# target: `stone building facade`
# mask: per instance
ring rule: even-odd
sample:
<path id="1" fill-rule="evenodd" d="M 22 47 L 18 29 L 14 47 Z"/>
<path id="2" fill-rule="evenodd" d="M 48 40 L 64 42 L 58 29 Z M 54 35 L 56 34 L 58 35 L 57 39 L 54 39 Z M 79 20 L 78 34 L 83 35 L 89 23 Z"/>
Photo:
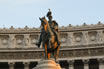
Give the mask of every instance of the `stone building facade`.
<path id="1" fill-rule="evenodd" d="M 81 26 L 72 26 L 70 25 L 66 27 L 61 27 L 59 28 L 61 40 L 61 47 L 59 56 L 58 61 L 59 63 L 63 69 L 104 69 L 104 24 L 99 23 L 95 25 L 88 25 L 84 24 Z M 27 26 L 24 28 L 18 28 L 16 29 L 12 27 L 8 29 L 5 28 L 1 29 L 0 30 L 0 69 L 31 69 L 37 65 L 38 61 L 40 61 L 44 56 L 42 47 L 40 48 L 36 48 L 38 47 L 34 44 L 38 41 L 40 33 L 40 29 L 34 28 L 28 28 Z"/>

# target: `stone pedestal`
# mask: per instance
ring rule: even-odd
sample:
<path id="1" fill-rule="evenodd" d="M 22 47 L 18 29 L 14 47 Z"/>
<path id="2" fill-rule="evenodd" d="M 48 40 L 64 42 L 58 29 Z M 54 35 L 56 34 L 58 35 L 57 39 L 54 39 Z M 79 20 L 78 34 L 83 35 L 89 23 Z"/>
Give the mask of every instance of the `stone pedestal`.
<path id="1" fill-rule="evenodd" d="M 58 64 L 53 60 L 42 60 L 38 62 L 38 65 L 34 68 L 32 69 L 61 69 L 60 65 Z"/>

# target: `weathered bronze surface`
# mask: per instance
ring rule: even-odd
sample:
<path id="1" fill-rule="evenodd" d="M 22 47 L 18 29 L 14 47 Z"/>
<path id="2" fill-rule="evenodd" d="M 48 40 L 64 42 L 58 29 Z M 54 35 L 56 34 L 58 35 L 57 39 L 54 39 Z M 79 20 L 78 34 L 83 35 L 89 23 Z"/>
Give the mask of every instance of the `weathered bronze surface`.
<path id="1" fill-rule="evenodd" d="M 55 20 L 52 20 L 52 13 L 49 9 L 49 13 L 48 11 L 47 16 L 49 20 L 48 22 L 47 19 L 45 17 L 39 18 L 41 22 L 41 27 L 42 27 L 39 41 L 37 44 L 38 47 L 40 47 L 41 42 L 42 44 L 42 45 L 45 51 L 45 57 L 46 59 L 50 59 L 51 57 L 51 53 L 54 57 L 56 61 L 57 58 L 59 53 L 60 46 L 60 42 L 59 39 L 60 41 L 59 37 L 58 24 Z"/>

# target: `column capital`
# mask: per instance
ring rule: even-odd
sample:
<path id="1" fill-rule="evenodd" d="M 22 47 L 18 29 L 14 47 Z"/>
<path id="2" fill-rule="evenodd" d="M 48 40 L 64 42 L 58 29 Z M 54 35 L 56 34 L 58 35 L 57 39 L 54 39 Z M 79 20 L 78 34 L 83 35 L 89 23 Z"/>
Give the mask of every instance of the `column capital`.
<path id="1" fill-rule="evenodd" d="M 24 69 L 29 69 L 30 62 L 23 62 L 24 66 Z"/>
<path id="2" fill-rule="evenodd" d="M 23 62 L 24 65 L 27 66 L 31 63 L 29 62 Z"/>
<path id="3" fill-rule="evenodd" d="M 104 58 L 99 58 L 97 59 L 100 64 L 104 64 Z"/>
<path id="4" fill-rule="evenodd" d="M 8 63 L 10 67 L 14 67 L 15 63 L 16 62 L 8 62 Z"/>
<path id="5" fill-rule="evenodd" d="M 70 64 L 68 65 L 73 65 L 74 64 L 74 60 L 68 60 L 66 61 Z"/>
<path id="6" fill-rule="evenodd" d="M 82 60 L 84 64 L 88 64 L 89 63 L 89 59 L 84 59 Z"/>
<path id="7" fill-rule="evenodd" d="M 82 60 L 84 64 L 84 69 L 89 69 L 89 59 L 84 59 Z"/>
<path id="8" fill-rule="evenodd" d="M 74 60 L 67 60 L 67 61 L 69 64 L 69 69 L 74 69 Z"/>

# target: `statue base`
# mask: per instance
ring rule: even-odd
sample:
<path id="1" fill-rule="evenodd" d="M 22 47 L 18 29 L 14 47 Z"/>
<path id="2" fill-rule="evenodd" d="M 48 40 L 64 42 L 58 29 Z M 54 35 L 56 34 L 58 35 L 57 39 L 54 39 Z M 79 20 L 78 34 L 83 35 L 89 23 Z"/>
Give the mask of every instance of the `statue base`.
<path id="1" fill-rule="evenodd" d="M 53 60 L 41 60 L 37 63 L 39 64 L 34 68 L 32 69 L 61 69 L 60 65 L 58 64 Z"/>

